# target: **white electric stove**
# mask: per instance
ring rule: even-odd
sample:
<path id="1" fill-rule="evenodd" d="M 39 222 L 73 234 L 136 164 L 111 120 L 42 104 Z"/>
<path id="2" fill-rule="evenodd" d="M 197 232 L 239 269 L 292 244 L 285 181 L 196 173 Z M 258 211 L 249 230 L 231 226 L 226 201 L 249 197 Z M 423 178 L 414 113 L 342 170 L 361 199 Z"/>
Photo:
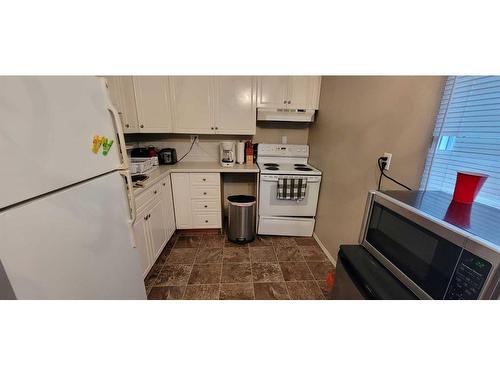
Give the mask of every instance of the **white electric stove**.
<path id="1" fill-rule="evenodd" d="M 311 236 L 314 230 L 316 211 L 318 201 L 321 179 L 321 171 L 308 164 L 309 150 L 309 145 L 267 144 L 259 144 L 257 151 L 257 161 L 260 171 L 259 218 L 258 234 L 293 236 Z M 308 181 L 304 198 L 299 200 L 285 200 L 277 198 L 277 191 L 278 179 L 304 179 Z"/>

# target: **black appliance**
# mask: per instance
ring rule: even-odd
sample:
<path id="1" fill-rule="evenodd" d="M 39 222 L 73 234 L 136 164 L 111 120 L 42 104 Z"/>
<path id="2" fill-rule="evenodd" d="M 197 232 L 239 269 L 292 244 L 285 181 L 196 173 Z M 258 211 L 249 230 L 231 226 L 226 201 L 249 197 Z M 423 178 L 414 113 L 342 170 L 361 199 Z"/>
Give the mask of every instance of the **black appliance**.
<path id="1" fill-rule="evenodd" d="M 177 163 L 177 156 L 176 149 L 172 148 L 164 148 L 158 152 L 158 157 L 160 165 L 161 164 L 173 164 Z"/>
<path id="2" fill-rule="evenodd" d="M 456 205 L 448 194 L 434 191 L 391 191 L 386 192 L 370 192 L 359 244 L 348 248 L 344 247 L 339 255 L 339 262 L 332 296 L 336 299 L 359 299 L 364 298 L 397 299 L 403 295 L 402 291 L 406 289 L 410 292 L 408 299 L 413 295 L 421 299 L 498 299 L 500 291 L 499 281 L 500 277 L 500 210 L 476 203 L 467 209 L 457 210 Z M 394 286 L 394 281 L 400 282 L 400 290 Z M 390 290 L 397 291 L 394 295 Z M 382 289 L 388 293 L 382 294 Z"/>
<path id="3" fill-rule="evenodd" d="M 138 148 L 133 148 L 131 151 L 131 157 L 134 158 L 145 158 L 149 157 L 149 153 L 148 148 L 144 147 L 136 147 Z"/>

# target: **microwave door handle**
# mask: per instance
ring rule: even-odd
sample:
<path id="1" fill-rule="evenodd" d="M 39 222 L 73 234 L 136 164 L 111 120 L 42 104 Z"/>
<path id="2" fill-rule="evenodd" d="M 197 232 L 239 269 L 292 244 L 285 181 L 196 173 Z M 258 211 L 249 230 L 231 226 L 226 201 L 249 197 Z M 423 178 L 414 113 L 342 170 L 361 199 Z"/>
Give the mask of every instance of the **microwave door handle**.
<path id="1" fill-rule="evenodd" d="M 111 104 L 107 108 L 110 113 L 111 113 L 115 132 L 117 135 L 117 141 L 119 146 L 121 157 L 121 165 L 120 169 L 124 169 L 124 170 L 128 168 L 128 162 L 126 146 L 120 118 L 118 113 L 115 108 Z"/>
<path id="2" fill-rule="evenodd" d="M 131 239 L 133 247 L 136 247 L 136 243 L 133 230 L 133 226 L 135 223 L 137 217 L 137 213 L 136 204 L 133 191 L 133 185 L 129 170 L 123 170 L 119 173 L 125 178 L 128 201 L 130 216 L 129 222 Z"/>

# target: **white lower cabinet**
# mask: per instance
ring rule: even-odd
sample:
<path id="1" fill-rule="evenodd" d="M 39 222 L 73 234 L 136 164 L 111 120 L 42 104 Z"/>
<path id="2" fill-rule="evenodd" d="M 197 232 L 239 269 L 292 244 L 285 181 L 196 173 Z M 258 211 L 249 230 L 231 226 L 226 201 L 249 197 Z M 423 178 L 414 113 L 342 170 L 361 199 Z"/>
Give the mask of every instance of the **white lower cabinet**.
<path id="1" fill-rule="evenodd" d="M 144 191 L 138 198 L 142 198 L 143 196 L 150 197 L 147 201 L 135 199 L 143 204 L 138 209 L 137 217 L 133 227 L 137 251 L 140 255 L 141 268 L 143 272 L 143 276 L 146 277 L 149 271 L 175 230 L 175 222 L 170 182 L 170 175 L 163 180 Z"/>
<path id="2" fill-rule="evenodd" d="M 171 173 L 173 196 L 177 229 L 222 228 L 222 217 L 220 185 L 220 173 Z"/>

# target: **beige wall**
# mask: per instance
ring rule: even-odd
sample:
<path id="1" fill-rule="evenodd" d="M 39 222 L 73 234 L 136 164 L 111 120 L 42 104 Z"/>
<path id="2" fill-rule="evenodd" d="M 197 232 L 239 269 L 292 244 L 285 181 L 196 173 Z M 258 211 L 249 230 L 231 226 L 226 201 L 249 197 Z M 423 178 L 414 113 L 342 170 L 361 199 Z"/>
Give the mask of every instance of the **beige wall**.
<path id="1" fill-rule="evenodd" d="M 383 77 L 322 77 L 319 115 L 316 122 L 309 130 L 310 162 L 323 171 L 323 176 L 315 232 L 321 241 L 336 259 L 339 244 L 357 243 L 368 191 L 377 187 L 378 177 L 377 158 L 385 152 L 393 153 L 393 157 L 388 174 L 413 188 L 418 188 L 433 129 L 444 81 L 444 77 L 405 77 L 401 76 Z M 385 179 L 381 189 L 400 189 L 393 183 Z"/>

